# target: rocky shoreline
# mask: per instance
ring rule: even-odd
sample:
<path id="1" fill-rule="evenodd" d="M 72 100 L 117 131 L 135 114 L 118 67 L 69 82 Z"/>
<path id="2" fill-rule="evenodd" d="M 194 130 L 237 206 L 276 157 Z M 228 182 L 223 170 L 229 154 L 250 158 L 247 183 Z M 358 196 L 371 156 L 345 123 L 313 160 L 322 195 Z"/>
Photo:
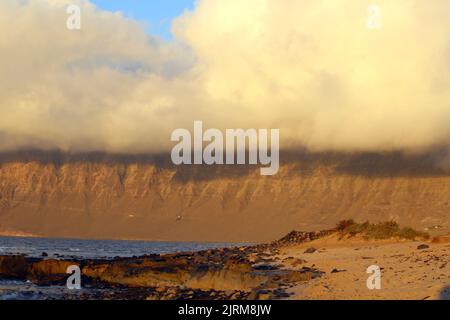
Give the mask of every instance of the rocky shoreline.
<path id="1" fill-rule="evenodd" d="M 291 232 L 281 239 L 266 244 L 167 254 L 153 254 L 129 258 L 97 259 L 83 259 L 49 255 L 43 253 L 41 257 L 31 257 L 23 255 L 0 255 L 0 300 L 5 294 L 15 299 L 138 300 L 259 300 L 327 298 L 338 299 L 371 299 L 396 298 L 415 299 L 424 293 L 433 298 L 448 298 L 449 265 L 450 235 L 431 238 L 426 234 L 409 228 L 401 228 L 394 222 L 375 224 L 358 224 L 350 220 L 339 223 L 334 229 L 317 232 Z M 384 291 L 371 291 L 366 288 L 367 267 L 374 264 L 382 267 L 385 286 Z M 70 290 L 65 286 L 69 276 L 66 272 L 67 268 L 74 265 L 80 266 L 82 290 Z M 3 288 L 1 284 L 6 281 L 13 282 L 12 288 Z M 13 288 L 18 283 L 19 289 Z M 439 265 L 429 262 L 436 261 Z"/>
<path id="2" fill-rule="evenodd" d="M 325 235 L 325 233 L 306 233 L 294 232 L 278 241 L 266 244 L 244 247 L 213 249 L 201 251 L 159 255 L 155 254 L 129 258 L 117 258 L 110 260 L 100 259 L 70 259 L 48 258 L 45 253 L 40 259 L 21 255 L 8 255 L 0 256 L 0 279 L 26 281 L 38 287 L 65 287 L 69 275 L 65 272 L 70 265 L 77 265 L 81 268 L 83 290 L 78 293 L 68 290 L 61 290 L 64 299 L 129 299 L 138 300 L 147 299 L 151 300 L 202 299 L 226 300 L 271 299 L 289 298 L 287 290 L 296 284 L 322 276 L 322 271 L 313 268 L 305 267 L 292 269 L 285 266 L 277 258 L 279 248 L 289 243 L 309 241 Z M 305 261 L 298 260 L 297 266 Z"/>

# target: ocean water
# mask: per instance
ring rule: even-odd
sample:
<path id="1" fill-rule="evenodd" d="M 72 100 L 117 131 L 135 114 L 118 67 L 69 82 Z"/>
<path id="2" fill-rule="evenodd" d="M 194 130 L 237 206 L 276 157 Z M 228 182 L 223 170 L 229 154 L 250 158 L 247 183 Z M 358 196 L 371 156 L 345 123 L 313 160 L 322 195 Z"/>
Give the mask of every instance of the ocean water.
<path id="1" fill-rule="evenodd" d="M 68 239 L 32 238 L 0 237 L 0 255 L 13 254 L 24 254 L 31 257 L 40 257 L 45 252 L 49 258 L 88 258 L 92 259 L 139 256 L 150 254 L 160 254 L 191 251 L 199 251 L 209 249 L 239 246 L 246 245 L 239 243 L 214 243 L 192 242 L 159 242 L 137 241 L 107 240 L 90 240 Z"/>
<path id="2" fill-rule="evenodd" d="M 44 252 L 48 255 L 48 258 L 78 258 L 101 259 L 111 259 L 115 257 L 124 257 L 141 256 L 147 254 L 159 254 L 192 251 L 198 251 L 217 248 L 241 246 L 247 244 L 235 243 L 210 243 L 188 242 L 159 242 L 137 241 L 93 240 L 59 239 L 0 237 L 0 255 L 20 254 L 24 254 L 31 257 L 41 257 Z M 24 281 L 4 279 L 0 276 L 0 300 L 32 300 L 55 299 L 78 299 L 80 295 L 88 293 L 91 295 L 102 290 L 92 289 L 86 289 L 70 291 L 65 287 L 59 286 L 52 286 L 44 287 L 35 285 L 29 281 Z"/>

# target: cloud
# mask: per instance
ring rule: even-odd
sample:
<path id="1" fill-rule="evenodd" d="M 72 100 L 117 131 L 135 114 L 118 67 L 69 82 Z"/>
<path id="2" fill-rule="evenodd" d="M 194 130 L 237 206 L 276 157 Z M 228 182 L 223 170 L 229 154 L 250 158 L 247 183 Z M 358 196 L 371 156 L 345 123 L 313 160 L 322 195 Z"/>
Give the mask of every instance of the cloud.
<path id="1" fill-rule="evenodd" d="M 193 11 L 187 12 L 173 21 L 174 41 L 167 42 L 147 35 L 142 25 L 117 13 L 104 12 L 87 1 L 44 0 L 30 1 L 7 0 L 0 3 L 0 110 L 0 149 L 35 147 L 82 151 L 97 150 L 130 152 L 165 151 L 171 147 L 170 134 L 175 128 L 191 128 L 194 120 L 203 120 L 206 126 L 222 128 L 281 128 L 281 148 L 305 146 L 313 150 L 370 151 L 398 149 L 419 150 L 450 143 L 450 23 L 446 17 L 450 4 L 447 0 L 436 0 L 429 3 L 419 0 L 378 1 L 381 11 L 382 29 L 378 31 L 366 28 L 367 10 L 372 1 L 334 0 L 247 0 L 200 0 Z M 76 2 L 82 6 L 82 30 L 69 32 L 65 26 L 67 4 Z"/>

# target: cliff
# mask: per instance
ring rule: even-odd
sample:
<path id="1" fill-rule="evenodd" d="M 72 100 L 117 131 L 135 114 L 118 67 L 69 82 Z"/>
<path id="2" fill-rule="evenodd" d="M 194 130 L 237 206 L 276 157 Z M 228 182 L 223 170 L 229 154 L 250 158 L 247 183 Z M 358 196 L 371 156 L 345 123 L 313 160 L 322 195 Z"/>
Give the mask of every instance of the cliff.
<path id="1" fill-rule="evenodd" d="M 167 163 L 167 156 L 117 156 L 100 154 L 70 155 L 60 153 L 33 152 L 29 153 L 2 154 L 0 158 L 0 230 L 51 237 L 104 238 L 191 241 L 266 241 L 276 239 L 292 230 L 319 230 L 333 227 L 339 219 L 352 218 L 359 221 L 383 221 L 392 219 L 404 225 L 422 229 L 437 226 L 450 227 L 450 175 L 436 166 L 432 158 L 423 156 L 407 156 L 399 153 L 381 154 L 330 154 L 286 153 L 281 155 L 282 164 L 276 176 L 260 176 L 258 168 L 245 166 L 188 166 L 176 167 Z"/>

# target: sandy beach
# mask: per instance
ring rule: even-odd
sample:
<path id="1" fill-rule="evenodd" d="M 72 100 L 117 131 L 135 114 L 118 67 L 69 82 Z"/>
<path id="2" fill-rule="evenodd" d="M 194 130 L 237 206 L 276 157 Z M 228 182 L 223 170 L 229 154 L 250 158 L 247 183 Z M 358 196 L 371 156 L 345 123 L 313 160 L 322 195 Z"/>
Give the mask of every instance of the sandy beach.
<path id="1" fill-rule="evenodd" d="M 306 244 L 281 249 L 280 259 L 287 264 L 290 258 L 306 260 L 305 264 L 324 271 L 323 276 L 293 287 L 287 292 L 292 293 L 291 299 L 349 299 L 411 299 L 415 300 L 432 299 L 450 299 L 450 243 L 444 244 L 426 244 L 430 247 L 423 250 L 417 248 L 424 242 L 409 241 L 405 242 L 352 240 L 340 241 L 333 236 Z M 372 265 L 378 265 L 382 272 L 380 290 L 369 290 L 366 284 L 367 278 L 371 275 L 366 273 L 367 268 Z M 316 252 L 309 254 L 303 252 L 311 247 L 319 248 Z"/>

